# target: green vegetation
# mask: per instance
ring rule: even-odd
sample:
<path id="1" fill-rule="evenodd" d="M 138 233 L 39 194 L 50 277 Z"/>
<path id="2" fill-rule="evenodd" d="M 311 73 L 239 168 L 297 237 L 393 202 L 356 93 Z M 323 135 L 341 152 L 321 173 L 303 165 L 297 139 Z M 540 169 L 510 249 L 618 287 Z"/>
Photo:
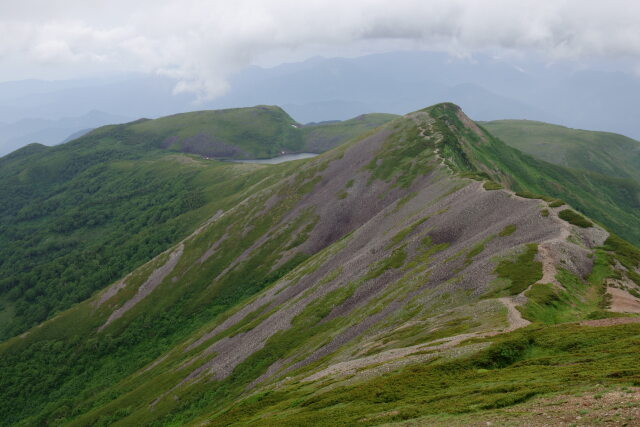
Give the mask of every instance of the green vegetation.
<path id="1" fill-rule="evenodd" d="M 551 124 L 526 120 L 501 120 L 481 123 L 487 130 L 511 146 L 545 161 L 567 167 L 585 170 L 620 178 L 631 178 L 640 183 L 640 156 L 639 152 L 640 142 L 634 140 L 618 134 L 573 129 Z"/>
<path id="2" fill-rule="evenodd" d="M 82 390 L 104 390 L 141 368 L 181 342 L 206 323 L 218 318 L 242 301 L 274 283 L 308 258 L 305 253 L 297 253 L 284 260 L 281 255 L 301 234 L 293 238 L 295 230 L 307 230 L 317 220 L 311 211 L 305 211 L 283 228 L 273 229 L 301 195 L 298 187 L 280 184 L 284 202 L 265 214 L 258 215 L 266 196 L 254 198 L 233 216 L 223 217 L 211 227 L 194 237 L 172 274 L 184 280 L 179 293 L 168 280 L 122 318 L 111 325 L 100 335 L 95 330 L 110 312 L 108 307 L 95 308 L 89 301 L 79 304 L 42 327 L 33 330 L 24 338 L 15 338 L 1 346 L 0 369 L 3 373 L 0 383 L 0 389 L 6 393 L 20 392 L 0 398 L 0 409 L 6 423 L 32 416 L 31 421 L 70 417 L 106 403 L 121 395 L 123 391 L 112 390 L 106 395 L 85 394 Z M 223 275 L 211 287 L 211 277 L 217 277 L 256 240 L 272 229 L 271 238 L 242 262 Z M 293 170 L 289 165 L 261 168 L 253 179 L 266 186 L 271 175 L 290 174 Z M 206 249 L 225 234 L 229 237 L 219 244 L 219 248 L 199 268 L 192 268 Z M 151 268 L 145 267 L 126 281 L 130 289 L 135 289 L 150 274 Z M 246 166 L 219 164 L 215 166 L 233 170 Z M 306 169 L 307 177 L 314 176 L 319 166 Z M 113 298 L 122 303 L 128 293 L 124 291 Z M 306 178 L 298 181 L 297 186 L 306 186 Z"/>
<path id="3" fill-rule="evenodd" d="M 237 159 L 270 158 L 285 152 L 298 152 L 309 151 L 317 153 L 326 151 L 369 130 L 382 125 L 396 117 L 388 114 L 370 114 L 341 122 L 332 122 L 303 126 L 299 125 L 281 108 L 274 106 L 257 106 L 252 108 L 241 108 L 184 113 L 153 120 L 144 120 L 120 129 L 122 134 L 128 137 L 144 139 L 156 147 L 218 158 Z"/>
<path id="4" fill-rule="evenodd" d="M 358 137 L 363 134 L 385 124 L 399 116 L 391 114 L 372 113 L 374 114 L 365 114 L 349 120 L 337 122 L 330 122 L 305 125 L 300 129 L 305 143 L 304 150 L 316 153 L 324 152 L 339 145 L 348 140 Z"/>
<path id="5" fill-rule="evenodd" d="M 528 244 L 524 252 L 517 256 L 514 261 L 508 260 L 504 260 L 500 261 L 496 268 L 495 272 L 499 278 L 510 280 L 510 285 L 508 289 L 510 295 L 517 295 L 542 278 L 542 264 L 534 259 L 538 251 L 536 244 Z"/>
<path id="6" fill-rule="evenodd" d="M 396 122 L 395 131 L 385 142 L 382 148 L 366 167 L 371 173 L 371 180 L 378 179 L 385 181 L 393 181 L 394 185 L 403 188 L 408 188 L 418 176 L 424 175 L 433 169 L 433 146 L 425 142 L 420 136 L 420 131 L 413 121 Z"/>
<path id="7" fill-rule="evenodd" d="M 640 275 L 638 272 L 638 267 L 640 267 L 640 249 L 624 240 L 613 234 L 610 235 L 605 242 L 603 249 L 610 251 L 609 255 L 607 259 L 609 266 L 614 266 L 616 261 L 625 267 L 625 271 L 624 274 L 637 285 L 640 286 Z"/>
<path id="8" fill-rule="evenodd" d="M 301 198 L 313 191 L 328 160 L 300 170 L 296 165 L 261 166 L 209 161 L 171 151 L 199 151 L 189 144 L 200 141 L 195 136 L 215 132 L 217 136 L 254 157 L 280 149 L 294 149 L 301 131 L 290 124 L 279 109 L 261 108 L 197 113 L 103 128 L 61 147 L 35 149 L 31 147 L 1 159 L 3 183 L 0 193 L 9 201 L 0 230 L 8 240 L 27 233 L 49 245 L 34 255 L 42 256 L 36 266 L 50 275 L 27 274 L 34 285 L 18 283 L 11 274 L 3 275 L 2 316 L 14 319 L 12 335 L 60 310 L 59 316 L 23 337 L 10 340 L 0 346 L 0 379 L 2 423 L 40 423 L 73 418 L 99 408 L 109 411 L 110 405 L 137 387 L 158 392 L 157 382 L 143 383 L 146 376 L 129 376 L 185 340 L 205 325 L 219 323 L 243 302 L 288 274 L 310 257 L 294 250 L 306 241 L 318 220 L 311 207 L 280 225 L 282 219 Z M 318 326 L 317 322 L 356 289 L 350 284 L 312 305 L 293 321 L 298 328 L 272 337 L 264 351 L 249 358 L 219 390 L 220 395 L 240 394 L 247 384 L 304 337 L 330 330 L 333 324 Z M 190 240 L 173 272 L 156 290 L 101 333 L 95 332 L 114 308 L 123 304 L 163 261 L 162 257 L 140 268 L 126 278 L 126 287 L 101 308 L 85 302 L 61 311 L 128 273 L 186 236 L 214 214 L 230 211 Z M 261 306 L 236 326 L 210 339 L 206 343 L 251 331 L 275 309 Z M 401 267 L 407 254 L 400 248 L 373 268 L 373 276 Z M 36 320 L 20 318 L 19 304 L 22 292 L 32 308 L 41 302 L 48 311 Z M 25 264 L 31 259 L 20 251 L 35 249 L 29 242 L 19 240 L 1 248 Z M 131 414 L 131 404 L 93 419 L 107 425 Z M 77 279 L 62 271 L 51 266 L 71 259 Z M 57 239 L 74 241 L 68 252 L 50 251 Z M 375 116 L 356 125 L 370 128 L 391 118 Z M 233 263 L 263 236 L 268 237 L 237 264 Z M 92 246 L 106 253 L 103 258 L 90 259 Z M 159 382 L 175 381 L 175 372 L 158 378 Z M 241 129 L 248 116 L 253 116 L 253 128 Z M 275 197 L 276 205 L 263 212 L 268 198 Z M 11 267 L 9 257 L 1 266 L 9 273 Z M 306 275 L 313 271 L 313 263 L 305 267 Z M 291 132 L 292 138 L 281 138 L 283 132 Z M 339 126 L 333 126 L 334 136 L 339 134 Z M 55 286 L 56 273 L 61 285 Z"/>
<path id="9" fill-rule="evenodd" d="M 215 387 L 197 396 L 191 401 L 177 407 L 164 419 L 164 423 L 183 423 L 202 411 L 202 406 L 219 407 L 219 402 L 224 402 L 240 395 L 247 384 L 261 375 L 271 365 L 305 343 L 311 340 L 317 335 L 336 327 L 338 319 L 327 322 L 321 322 L 334 308 L 346 300 L 355 290 L 354 283 L 345 287 L 334 290 L 323 298 L 311 304 L 301 313 L 293 319 L 291 328 L 274 334 L 267 342 L 263 348 L 255 352 L 247 359 L 236 367 L 230 377 L 223 381 L 217 383 Z M 144 414 L 142 419 L 146 418 L 149 414 Z"/>
<path id="10" fill-rule="evenodd" d="M 385 344 L 392 342 L 396 343 L 401 342 L 399 346 L 404 347 L 411 346 L 465 333 L 471 329 L 480 325 L 479 322 L 469 317 L 453 318 L 442 323 L 432 324 L 418 323 L 414 325 L 395 330 L 385 335 L 381 338 L 381 342 Z M 376 347 L 365 354 L 366 356 L 377 353 L 387 348 L 384 347 Z"/>
<path id="11" fill-rule="evenodd" d="M 550 207 L 558 207 L 564 205 L 563 201 L 559 199 L 542 195 L 540 194 L 536 194 L 526 190 L 522 191 L 519 191 L 515 194 L 520 197 L 532 199 L 540 199 L 546 201 Z"/>
<path id="12" fill-rule="evenodd" d="M 585 218 L 581 215 L 570 209 L 566 209 L 559 212 L 558 217 L 574 225 L 578 226 L 582 228 L 588 228 L 593 226 L 593 223 Z"/>
<path id="13" fill-rule="evenodd" d="M 97 290 L 118 279 L 177 242 L 219 209 L 226 210 L 243 197 L 243 192 L 271 173 L 255 165 L 225 164 L 202 160 L 172 152 L 179 151 L 234 158 L 272 157 L 283 151 L 303 151 L 309 149 L 304 141 L 318 141 L 325 130 L 331 134 L 331 146 L 339 144 L 360 132 L 383 124 L 395 117 L 391 115 L 368 115 L 344 122 L 314 125 L 302 129 L 279 107 L 260 106 L 252 108 L 196 112 L 114 126 L 105 126 L 67 144 L 50 148 L 33 144 L 0 159 L 0 196 L 5 202 L 0 209 L 0 299 L 6 302 L 0 308 L 0 340 L 20 333 L 93 294 Z M 311 180 L 300 191 L 309 191 L 316 182 Z M 348 194 L 344 190 L 337 196 L 344 199 Z M 298 239 L 291 244 L 293 248 L 302 242 Z"/>
<path id="14" fill-rule="evenodd" d="M 504 188 L 503 186 L 493 181 L 485 181 L 483 185 L 483 187 L 484 189 L 489 191 L 492 190 L 499 190 Z"/>
<path id="15" fill-rule="evenodd" d="M 555 302 L 559 300 L 557 292 L 552 284 L 534 284 L 525 294 L 530 302 L 540 305 L 547 305 Z"/>
<path id="16" fill-rule="evenodd" d="M 533 322 L 539 322 L 547 324 L 554 324 L 587 319 L 589 315 L 598 310 L 598 303 L 601 297 L 597 292 L 593 292 L 594 287 L 565 270 L 561 270 L 558 274 L 557 278 L 562 285 L 562 289 L 550 284 L 534 284 L 525 294 L 528 299 L 527 303 L 521 310 L 523 317 Z"/>
<path id="17" fill-rule="evenodd" d="M 122 133 L 133 138 L 143 139 L 156 147 L 219 158 L 245 159 L 250 158 L 268 158 L 277 156 L 282 152 L 296 152 L 303 151 L 304 145 L 303 137 L 295 122 L 281 108 L 273 106 L 258 106 L 251 108 L 241 108 L 184 113 L 153 120 L 145 120 L 122 128 Z"/>
<path id="18" fill-rule="evenodd" d="M 381 275 L 388 270 L 393 268 L 394 269 L 400 268 L 404 263 L 406 259 L 407 254 L 403 247 L 393 250 L 392 254 L 388 257 L 374 265 L 373 269 L 366 275 L 364 276 L 364 280 L 369 280 L 377 277 Z"/>
<path id="19" fill-rule="evenodd" d="M 640 265 L 640 251 L 636 248 L 613 234 L 611 234 L 604 246 L 596 251 L 592 270 L 587 280 L 583 280 L 566 270 L 560 269 L 556 277 L 562 287 L 558 287 L 548 284 L 534 284 L 525 295 L 529 298 L 527 304 L 520 309 L 524 317 L 531 321 L 552 324 L 589 319 L 596 319 L 610 317 L 619 317 L 623 314 L 606 311 L 610 303 L 606 285 L 607 279 L 620 279 L 622 273 L 628 276 L 631 280 L 640 278 L 634 271 L 635 266 Z M 618 262 L 630 269 L 623 273 L 614 268 Z"/>
<path id="20" fill-rule="evenodd" d="M 411 234 L 421 225 L 429 219 L 429 215 L 416 221 L 407 227 L 401 230 L 390 239 L 390 243 L 387 246 L 387 250 L 395 246 L 404 241 L 407 236 Z"/>
<path id="21" fill-rule="evenodd" d="M 556 200 L 550 197 L 549 197 L 542 195 L 533 193 L 525 190 L 526 191 L 520 191 L 516 192 L 516 195 L 520 197 L 532 199 L 539 199 L 544 200 L 548 202 L 555 202 Z"/>
<path id="22" fill-rule="evenodd" d="M 628 269 L 633 269 L 640 266 L 640 249 L 626 241 L 611 233 L 605 242 L 604 247 L 605 249 L 613 252 L 618 260 Z"/>
<path id="23" fill-rule="evenodd" d="M 513 224 L 506 226 L 498 235 L 501 237 L 506 237 L 512 235 L 516 230 L 516 226 Z"/>
<path id="24" fill-rule="evenodd" d="M 471 249 L 467 254 L 466 256 L 468 260 L 471 260 L 476 256 L 483 252 L 485 248 L 485 242 L 483 241 L 471 248 Z"/>

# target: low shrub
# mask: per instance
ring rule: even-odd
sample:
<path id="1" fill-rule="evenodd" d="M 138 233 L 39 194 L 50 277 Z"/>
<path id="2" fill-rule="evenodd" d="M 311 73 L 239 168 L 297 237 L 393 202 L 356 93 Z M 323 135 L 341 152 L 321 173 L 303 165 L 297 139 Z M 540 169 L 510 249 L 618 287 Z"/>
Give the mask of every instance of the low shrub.
<path id="1" fill-rule="evenodd" d="M 519 255 L 515 261 L 504 260 L 499 263 L 495 271 L 498 277 L 510 280 L 512 285 L 509 288 L 510 294 L 515 295 L 525 290 L 531 285 L 541 279 L 543 275 L 541 262 L 535 261 L 535 257 L 538 251 L 536 244 L 528 244 L 526 251 Z"/>
<path id="2" fill-rule="evenodd" d="M 484 189 L 487 190 L 498 190 L 503 189 L 503 186 L 493 181 L 485 181 L 483 185 Z"/>
<path id="3" fill-rule="evenodd" d="M 593 226 L 593 223 L 581 215 L 574 211 L 570 209 L 566 209 L 559 212 L 558 216 L 562 219 L 572 224 L 582 228 L 588 228 Z"/>

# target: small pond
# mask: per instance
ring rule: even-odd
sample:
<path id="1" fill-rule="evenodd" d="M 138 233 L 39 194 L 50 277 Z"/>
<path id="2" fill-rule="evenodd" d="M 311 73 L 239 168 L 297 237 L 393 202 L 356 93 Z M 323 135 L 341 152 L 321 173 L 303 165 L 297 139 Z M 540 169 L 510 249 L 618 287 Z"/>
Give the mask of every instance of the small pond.
<path id="1" fill-rule="evenodd" d="M 300 153 L 296 154 L 289 154 L 276 157 L 268 159 L 259 159 L 237 160 L 232 160 L 232 162 L 243 163 L 271 164 L 277 164 L 289 161 L 310 158 L 317 156 L 317 154 L 313 153 Z"/>

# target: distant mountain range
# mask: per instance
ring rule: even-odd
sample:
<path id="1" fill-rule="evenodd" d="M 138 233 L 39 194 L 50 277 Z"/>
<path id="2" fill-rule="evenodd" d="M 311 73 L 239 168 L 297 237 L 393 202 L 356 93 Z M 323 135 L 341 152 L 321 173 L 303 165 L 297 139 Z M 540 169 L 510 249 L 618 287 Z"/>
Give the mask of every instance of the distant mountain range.
<path id="1" fill-rule="evenodd" d="M 22 119 L 10 124 L 0 124 L 0 155 L 3 155 L 28 144 L 37 142 L 46 145 L 53 145 L 68 141 L 94 128 L 106 125 L 126 122 L 132 120 L 125 117 L 97 111 L 91 111 L 82 116 L 57 119 Z"/>
<path id="2" fill-rule="evenodd" d="M 576 128 L 614 132 L 640 139 L 640 128 L 636 116 L 640 108 L 640 79 L 630 74 L 595 69 L 585 70 L 533 61 L 512 63 L 508 61 L 479 55 L 470 60 L 456 60 L 444 54 L 424 52 L 393 52 L 354 58 L 314 58 L 303 62 L 284 64 L 271 68 L 250 67 L 230 77 L 231 90 L 222 97 L 203 103 L 196 103 L 191 94 L 173 94 L 174 80 L 154 75 L 135 75 L 89 80 L 67 81 L 25 81 L 0 83 L 0 121 L 10 126 L 23 119 L 59 120 L 66 117 L 82 117 L 94 109 L 118 117 L 118 121 L 145 117 L 152 118 L 189 111 L 260 105 L 279 105 L 286 109 L 296 121 L 303 123 L 330 120 L 343 120 L 363 114 L 376 112 L 400 114 L 417 109 L 426 104 L 449 101 L 459 104 L 476 120 L 525 119 L 555 123 Z M 0 128 L 0 155 L 29 142 L 58 143 L 74 132 L 94 126 L 80 123 L 63 137 L 56 126 L 24 132 L 17 136 Z"/>

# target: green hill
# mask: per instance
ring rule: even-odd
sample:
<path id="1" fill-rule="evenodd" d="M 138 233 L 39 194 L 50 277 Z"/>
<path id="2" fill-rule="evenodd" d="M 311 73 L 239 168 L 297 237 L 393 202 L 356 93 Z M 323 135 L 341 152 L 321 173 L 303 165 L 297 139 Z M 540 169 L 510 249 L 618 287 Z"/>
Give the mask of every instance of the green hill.
<path id="1" fill-rule="evenodd" d="M 157 147 L 189 153 L 195 153 L 210 157 L 235 159 L 264 158 L 273 157 L 284 152 L 300 152 L 304 146 L 303 138 L 297 128 L 297 123 L 278 107 L 268 106 L 258 106 L 251 108 L 243 108 L 194 112 L 179 114 L 158 119 L 141 121 L 126 128 L 127 134 L 134 138 L 143 138 Z"/>
<path id="2" fill-rule="evenodd" d="M 605 189 L 602 175 L 574 171 L 531 158 L 507 146 L 467 118 L 456 105 L 442 104 L 401 117 L 312 159 L 270 166 L 218 163 L 178 155 L 179 161 L 204 172 L 193 179 L 202 185 L 204 203 L 194 210 L 183 239 L 99 292 L 25 333 L 0 344 L 0 423 L 7 425 L 325 425 L 382 424 L 400 421 L 453 424 L 494 415 L 498 409 L 516 407 L 516 411 L 497 414 L 521 425 L 536 398 L 605 389 L 636 396 L 639 325 L 631 309 L 640 309 L 639 250 L 554 198 L 583 200 L 588 187 L 592 189 L 589 216 L 605 206 L 621 210 L 622 197 Z M 177 154 L 137 151 L 141 144 L 128 144 L 138 168 Z M 77 143 L 86 150 L 112 146 L 113 140 Z M 210 188 L 211 173 L 218 173 L 218 187 Z M 39 183 L 56 182 L 53 171 Z M 223 198 L 213 194 L 235 184 Z M 52 168 L 62 174 L 68 167 Z M 86 166 L 87 160 L 70 163 Z"/>
<path id="3" fill-rule="evenodd" d="M 245 159 L 270 158 L 283 154 L 305 152 L 321 153 L 350 139 L 387 122 L 396 116 L 385 114 L 369 114 L 345 121 L 304 126 L 297 123 L 281 108 L 273 106 L 258 106 L 250 108 L 241 108 L 184 113 L 153 120 L 142 120 L 132 124 L 118 127 L 121 133 L 120 137 L 132 141 L 142 141 L 155 147 L 175 151 L 198 154 L 208 157 L 223 159 Z"/>
<path id="4" fill-rule="evenodd" d="M 398 116 L 390 114 L 373 113 L 371 114 L 365 114 L 349 120 L 308 125 L 301 128 L 302 133 L 305 141 L 305 150 L 316 153 L 321 153 L 335 147 L 348 140 L 356 137 L 374 129 L 398 117 Z"/>
<path id="5" fill-rule="evenodd" d="M 580 130 L 540 122 L 524 120 L 499 120 L 490 122 L 482 122 L 483 126 L 494 135 L 511 146 L 548 162 L 576 169 L 581 169 L 620 178 L 630 178 L 640 183 L 640 142 L 624 136 L 612 133 Z"/>

